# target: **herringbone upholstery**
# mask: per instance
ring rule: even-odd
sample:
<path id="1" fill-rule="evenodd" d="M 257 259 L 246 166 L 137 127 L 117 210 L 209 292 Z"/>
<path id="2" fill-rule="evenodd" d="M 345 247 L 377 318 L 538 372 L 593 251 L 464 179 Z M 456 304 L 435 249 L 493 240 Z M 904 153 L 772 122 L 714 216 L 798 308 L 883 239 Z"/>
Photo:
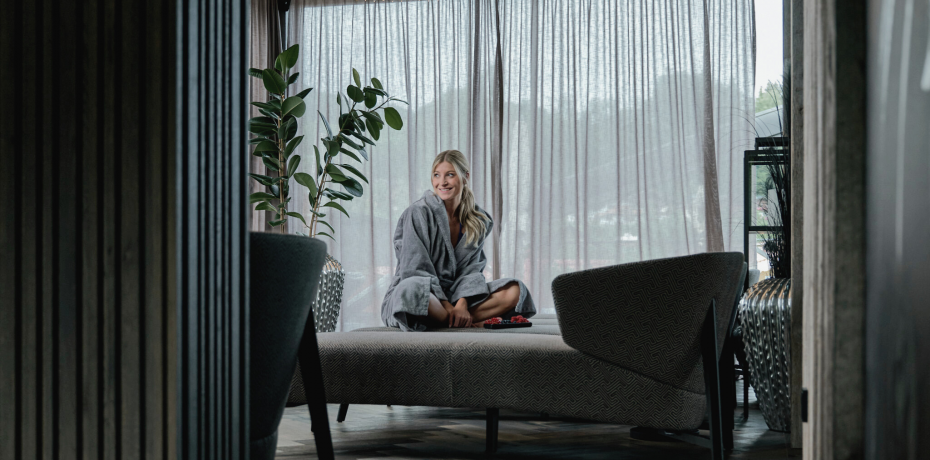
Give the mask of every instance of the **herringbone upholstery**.
<path id="1" fill-rule="evenodd" d="M 566 345 L 559 336 L 531 334 L 449 332 L 445 333 L 422 332 L 397 334 L 380 331 L 356 332 L 318 334 L 327 400 L 332 403 L 416 405 L 483 408 L 490 407 L 542 412 L 589 419 L 669 429 L 690 429 L 699 426 L 704 414 L 705 398 L 702 392 L 693 392 L 661 383 L 632 371 L 596 359 Z"/>
<path id="2" fill-rule="evenodd" d="M 606 362 L 615 364 L 674 387 L 704 394 L 703 372 L 700 351 L 700 331 L 712 299 L 716 299 L 718 347 L 722 347 L 733 304 L 738 291 L 743 261 L 742 253 L 710 253 L 618 265 L 560 275 L 552 283 L 553 296 L 564 341 L 572 347 Z"/>

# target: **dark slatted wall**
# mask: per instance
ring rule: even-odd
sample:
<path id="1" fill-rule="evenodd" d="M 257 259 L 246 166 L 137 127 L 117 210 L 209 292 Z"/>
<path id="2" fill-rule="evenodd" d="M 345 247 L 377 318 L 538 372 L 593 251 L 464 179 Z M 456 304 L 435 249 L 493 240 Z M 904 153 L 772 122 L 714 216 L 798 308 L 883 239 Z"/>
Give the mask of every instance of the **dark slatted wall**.
<path id="1" fill-rule="evenodd" d="M 247 265 L 245 146 L 247 19 L 246 1 L 122 2 L 115 0 L 55 1 L 5 1 L 0 8 L 0 406 L 0 459 L 237 459 L 248 455 Z"/>

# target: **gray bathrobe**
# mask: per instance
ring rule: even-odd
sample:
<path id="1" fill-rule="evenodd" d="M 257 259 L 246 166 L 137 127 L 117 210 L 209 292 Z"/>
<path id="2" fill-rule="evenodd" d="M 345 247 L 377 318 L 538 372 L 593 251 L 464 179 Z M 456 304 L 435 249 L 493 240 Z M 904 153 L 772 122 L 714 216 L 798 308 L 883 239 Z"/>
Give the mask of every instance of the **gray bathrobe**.
<path id="1" fill-rule="evenodd" d="M 398 262 L 394 277 L 382 303 L 382 319 L 387 326 L 400 328 L 405 331 L 421 331 L 427 328 L 415 317 L 426 317 L 430 293 L 455 305 L 460 298 L 467 298 L 469 308 L 476 306 L 486 300 L 490 294 L 511 282 L 517 282 L 520 288 L 520 297 L 515 312 L 529 318 L 536 312 L 534 303 L 525 285 L 519 280 L 507 278 L 487 282 L 483 273 L 487 261 L 483 251 L 484 243 L 493 226 L 489 216 L 486 232 L 478 239 L 477 244 L 467 245 L 463 236 L 454 248 L 451 241 L 449 221 L 443 201 L 429 189 L 423 196 L 404 211 L 399 220 L 394 236 L 394 246 Z M 477 208 L 481 212 L 487 215 L 484 210 Z"/>

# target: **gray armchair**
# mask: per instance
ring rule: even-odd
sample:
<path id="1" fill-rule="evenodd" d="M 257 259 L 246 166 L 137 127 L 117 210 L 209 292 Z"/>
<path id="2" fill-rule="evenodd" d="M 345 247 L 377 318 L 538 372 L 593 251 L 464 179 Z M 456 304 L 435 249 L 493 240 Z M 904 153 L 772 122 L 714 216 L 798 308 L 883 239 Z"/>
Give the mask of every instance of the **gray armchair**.
<path id="1" fill-rule="evenodd" d="M 645 377 L 653 384 L 636 389 L 642 397 L 631 400 L 624 414 L 619 416 L 625 423 L 661 429 L 686 429 L 698 427 L 704 419 L 706 408 L 704 404 L 693 404 L 687 407 L 671 407 L 667 401 L 649 395 L 667 392 L 669 386 L 684 393 L 703 394 L 710 408 L 711 439 L 716 459 L 725 444 L 732 445 L 732 432 L 724 429 L 720 398 L 719 360 L 745 270 L 742 253 L 711 253 L 626 264 L 582 271 L 559 276 L 552 283 L 553 295 L 564 341 L 567 345 L 607 364 L 617 366 Z"/>

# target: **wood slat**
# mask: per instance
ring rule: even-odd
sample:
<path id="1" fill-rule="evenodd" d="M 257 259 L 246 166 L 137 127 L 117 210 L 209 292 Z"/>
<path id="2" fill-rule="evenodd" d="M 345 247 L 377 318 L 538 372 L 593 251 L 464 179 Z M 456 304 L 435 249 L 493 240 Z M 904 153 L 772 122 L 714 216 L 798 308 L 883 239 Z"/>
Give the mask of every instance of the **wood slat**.
<path id="1" fill-rule="evenodd" d="M 0 18 L 0 94 L 2 101 L 0 144 L 0 211 L 5 217 L 0 224 L 0 408 L 0 421 L 0 458 L 168 459 L 243 458 L 248 452 L 247 326 L 246 231 L 245 210 L 245 80 L 245 2 L 208 0 L 178 6 L 163 2 L 130 3 L 108 0 L 66 3 L 44 0 L 13 3 Z"/>

